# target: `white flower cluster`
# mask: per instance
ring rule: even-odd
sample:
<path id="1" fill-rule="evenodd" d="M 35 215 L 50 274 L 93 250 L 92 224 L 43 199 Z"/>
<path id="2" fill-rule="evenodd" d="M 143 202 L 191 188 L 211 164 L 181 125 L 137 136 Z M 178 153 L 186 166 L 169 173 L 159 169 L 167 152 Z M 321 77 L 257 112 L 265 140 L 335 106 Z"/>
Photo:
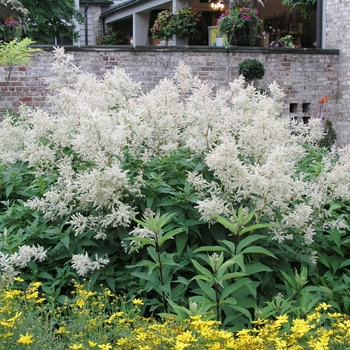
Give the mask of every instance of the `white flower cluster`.
<path id="1" fill-rule="evenodd" d="M 256 222 L 265 216 L 279 225 L 272 230 L 275 240 L 282 242 L 296 234 L 302 237 L 305 245 L 312 243 L 315 232 L 314 219 L 321 220 L 327 216 L 324 204 L 335 199 L 350 199 L 350 182 L 347 175 L 350 171 L 350 147 L 335 151 L 324 157 L 320 171 L 312 179 L 297 175 L 297 166 L 306 154 L 303 144 L 315 144 L 322 135 L 321 120 L 312 118 L 308 126 L 281 117 L 283 93 L 275 83 L 269 85 L 269 94 L 260 94 L 251 86 L 246 87 L 242 76 L 231 83 L 228 90 L 221 90 L 214 94 L 210 86 L 192 75 L 189 67 L 180 64 L 172 79 L 164 79 L 149 93 L 140 93 L 140 84 L 133 82 L 124 70 L 116 68 L 107 72 L 100 80 L 95 75 L 85 73 L 73 64 L 73 56 L 65 54 L 63 48 L 55 48 L 54 70 L 56 77 L 50 80 L 50 109 L 44 110 L 21 107 L 18 121 L 8 117 L 0 125 L 0 162 L 26 161 L 44 174 L 52 170 L 59 177 L 42 198 L 33 199 L 26 204 L 32 208 L 43 211 L 47 220 L 68 215 L 77 235 L 89 230 L 96 232 L 95 238 L 106 239 L 106 227 L 127 226 L 136 213 L 127 200 L 130 193 L 140 197 L 141 175 L 131 180 L 121 168 L 120 160 L 125 149 L 144 159 L 180 147 L 188 147 L 199 154 L 206 154 L 205 161 L 219 181 L 210 183 L 196 173 L 189 174 L 188 180 L 195 188 L 200 199 L 198 207 L 204 221 L 213 222 L 215 215 L 231 216 L 231 202 L 240 203 L 248 198 L 256 210 Z M 146 233 L 140 231 L 133 234 L 141 235 Z"/>
<path id="2" fill-rule="evenodd" d="M 129 232 L 130 237 L 144 238 L 146 239 L 154 242 L 156 238 L 156 234 L 150 230 L 151 229 L 140 227 L 138 224 L 138 226 L 134 228 L 131 232 Z M 134 248 L 139 246 L 140 242 L 136 240 L 131 240 L 129 246 L 126 245 L 125 242 L 122 242 L 122 246 L 124 247 L 125 252 L 131 252 Z M 136 251 L 138 251 L 137 248 Z"/>
<path id="3" fill-rule="evenodd" d="M 11 254 L 4 254 L 0 252 L 0 275 L 7 283 L 11 284 L 14 277 L 20 274 L 20 270 L 26 267 L 30 261 L 36 261 L 43 262 L 47 257 L 46 251 L 40 245 L 34 246 L 35 245 L 30 246 L 24 245 L 19 247 L 18 252 Z"/>
<path id="4" fill-rule="evenodd" d="M 98 270 L 103 267 L 109 263 L 109 259 L 107 258 L 99 258 L 97 254 L 95 256 L 95 260 L 91 260 L 88 255 L 87 253 L 83 254 L 80 254 L 72 255 L 72 260 L 71 264 L 72 268 L 76 270 L 78 274 L 78 275 L 83 276 L 87 274 L 96 270 Z"/>

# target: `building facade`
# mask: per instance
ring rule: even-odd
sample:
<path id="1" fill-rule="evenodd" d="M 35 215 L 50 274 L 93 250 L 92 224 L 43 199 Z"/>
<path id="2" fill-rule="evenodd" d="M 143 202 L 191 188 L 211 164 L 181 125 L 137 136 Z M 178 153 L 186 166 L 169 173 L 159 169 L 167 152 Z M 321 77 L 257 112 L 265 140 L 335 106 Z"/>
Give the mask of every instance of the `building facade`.
<path id="1" fill-rule="evenodd" d="M 255 6 L 259 9 L 263 22 L 262 33 L 270 22 L 278 30 L 290 31 L 293 25 L 297 25 L 301 40 L 301 48 L 339 49 L 339 62 L 338 71 L 332 71 L 332 76 L 338 87 L 336 94 L 331 89 L 326 93 L 336 99 L 331 119 L 338 135 L 339 144 L 343 145 L 350 143 L 350 40 L 350 0 L 317 0 L 317 11 L 311 14 L 311 18 L 306 20 L 295 14 L 291 14 L 286 6 L 282 6 L 282 0 L 263 0 L 264 6 L 257 2 Z M 99 23 L 90 25 L 93 29 L 87 42 L 95 45 L 98 35 L 103 35 L 106 28 L 124 31 L 133 46 L 150 46 L 160 44 L 152 40 L 149 30 L 156 12 L 165 9 L 175 10 L 187 6 L 192 6 L 207 13 L 211 11 L 210 4 L 207 0 L 115 0 L 108 2 L 100 3 L 96 1 L 86 2 L 80 0 L 80 8 L 87 6 L 92 20 Z M 276 37 L 263 36 L 258 46 L 265 47 Z M 85 41 L 85 36 L 82 34 L 80 44 Z M 177 45 L 177 38 L 173 37 L 173 44 Z M 319 86 L 314 86 L 313 89 L 319 89 Z M 86 28 L 81 28 L 87 34 Z M 213 20 L 216 14 L 212 13 Z M 214 21 L 208 24 L 215 24 Z M 334 70 L 330 65 L 329 69 Z"/>

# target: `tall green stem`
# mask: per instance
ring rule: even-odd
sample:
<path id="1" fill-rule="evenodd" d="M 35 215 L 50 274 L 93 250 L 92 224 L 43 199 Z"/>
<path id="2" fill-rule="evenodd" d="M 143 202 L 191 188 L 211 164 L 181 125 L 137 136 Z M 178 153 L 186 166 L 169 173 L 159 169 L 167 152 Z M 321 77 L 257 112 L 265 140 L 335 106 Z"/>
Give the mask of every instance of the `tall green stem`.
<path id="1" fill-rule="evenodd" d="M 161 248 L 158 242 L 158 234 L 156 231 L 155 233 L 156 251 L 157 253 L 159 265 L 159 268 L 160 282 L 163 287 L 164 285 L 163 270 L 161 256 Z M 162 291 L 162 295 L 163 303 L 165 311 L 168 311 L 168 306 L 167 301 L 165 296 L 164 291 Z"/>

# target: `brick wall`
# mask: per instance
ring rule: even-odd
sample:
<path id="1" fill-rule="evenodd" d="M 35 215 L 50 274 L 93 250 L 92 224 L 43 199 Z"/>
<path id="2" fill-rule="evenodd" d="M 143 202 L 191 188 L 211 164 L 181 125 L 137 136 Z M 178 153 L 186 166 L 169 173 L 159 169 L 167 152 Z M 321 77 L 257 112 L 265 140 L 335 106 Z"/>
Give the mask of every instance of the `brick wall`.
<path id="1" fill-rule="evenodd" d="M 338 118 L 339 88 L 338 83 L 339 61 L 339 50 L 298 49 L 276 49 L 260 48 L 234 49 L 199 47 L 186 48 L 166 47 L 142 47 L 136 48 L 127 46 L 106 48 L 101 47 L 67 48 L 67 52 L 74 54 L 76 63 L 85 71 L 92 72 L 101 77 L 105 71 L 114 67 L 123 67 L 135 81 L 141 81 L 145 92 L 153 87 L 164 77 L 170 77 L 180 60 L 191 66 L 194 73 L 214 87 L 219 88 L 226 88 L 229 82 L 238 76 L 238 65 L 244 58 L 255 58 L 261 61 L 266 69 L 265 77 L 255 84 L 259 87 L 266 88 L 269 83 L 276 81 L 283 89 L 286 94 L 285 105 L 283 115 L 297 117 L 301 119 L 313 116 L 318 116 L 319 110 L 318 100 L 326 94 L 329 98 L 329 103 L 325 105 L 322 114 L 323 118 L 330 118 L 333 122 L 339 137 L 339 144 L 345 144 L 347 132 L 343 130 Z M 51 48 L 35 55 L 31 65 L 14 67 L 9 86 L 0 102 L 0 112 L 6 106 L 15 110 L 22 102 L 32 106 L 45 106 L 45 100 L 46 90 L 45 79 L 51 75 L 50 68 L 53 58 Z M 8 73 L 8 67 L 0 67 L 0 88 L 4 86 L 4 82 Z"/>

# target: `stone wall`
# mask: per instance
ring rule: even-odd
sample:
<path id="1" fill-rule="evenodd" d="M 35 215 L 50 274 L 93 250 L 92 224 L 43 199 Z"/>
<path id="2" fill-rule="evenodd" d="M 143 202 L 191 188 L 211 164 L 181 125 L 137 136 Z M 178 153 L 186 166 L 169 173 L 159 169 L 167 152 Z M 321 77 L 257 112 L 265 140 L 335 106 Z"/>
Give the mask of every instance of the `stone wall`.
<path id="1" fill-rule="evenodd" d="M 238 65 L 244 58 L 255 58 L 261 61 L 266 69 L 265 77 L 255 84 L 259 87 L 265 88 L 275 80 L 283 89 L 286 94 L 285 104 L 283 115 L 307 119 L 312 116 L 316 118 L 319 114 L 319 107 L 318 100 L 326 94 L 329 98 L 329 103 L 324 106 L 321 117 L 331 119 L 339 136 L 339 144 L 347 143 L 342 124 L 338 124 L 339 87 L 338 83 L 339 61 L 339 50 L 299 49 L 235 48 L 230 49 L 209 47 L 139 47 L 125 46 L 123 47 L 86 47 L 78 48 L 70 47 L 66 48 L 67 53 L 74 54 L 76 63 L 83 70 L 102 76 L 106 70 L 121 66 L 136 81 L 142 82 L 143 89 L 149 92 L 163 77 L 170 77 L 180 61 L 190 65 L 194 73 L 214 87 L 214 90 L 220 88 L 227 88 L 230 81 L 238 76 Z M 14 67 L 11 77 L 9 86 L 0 102 L 0 112 L 6 107 L 17 109 L 21 102 L 32 106 L 45 106 L 46 85 L 45 80 L 51 75 L 50 67 L 53 60 L 52 48 L 43 48 L 46 50 L 36 54 L 31 65 Z M 0 67 L 0 88 L 4 86 L 8 71 L 8 67 Z"/>
<path id="2" fill-rule="evenodd" d="M 333 113 L 336 120 L 335 123 L 340 143 L 344 145 L 350 143 L 350 20 L 350 0 L 323 0 L 326 5 L 326 26 L 325 30 L 326 34 L 326 49 L 340 49 L 339 62 L 339 72 L 338 76 L 334 76 L 334 80 L 337 80 L 338 84 L 338 105 L 337 114 Z"/>

